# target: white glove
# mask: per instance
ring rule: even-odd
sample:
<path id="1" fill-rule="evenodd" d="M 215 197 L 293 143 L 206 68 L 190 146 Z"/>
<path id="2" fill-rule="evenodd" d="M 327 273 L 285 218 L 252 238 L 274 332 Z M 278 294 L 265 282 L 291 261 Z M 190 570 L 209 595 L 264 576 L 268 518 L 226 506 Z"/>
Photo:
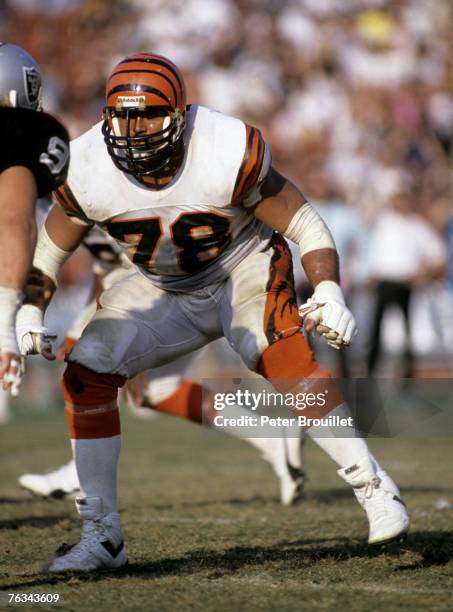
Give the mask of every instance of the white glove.
<path id="1" fill-rule="evenodd" d="M 345 304 L 344 298 L 341 289 L 338 284 L 332 281 L 323 281 L 316 286 L 314 294 L 308 301 L 299 308 L 299 314 L 305 320 L 311 320 L 315 323 L 316 331 L 324 337 L 329 345 L 337 349 L 349 345 L 352 339 L 357 333 L 357 327 L 354 317 Z"/>
<path id="2" fill-rule="evenodd" d="M 51 360 L 55 359 L 52 348 L 52 342 L 57 336 L 43 325 L 44 314 L 38 307 L 31 305 L 25 305 L 17 312 L 16 325 L 16 335 L 21 355 L 40 354 L 47 359 Z"/>

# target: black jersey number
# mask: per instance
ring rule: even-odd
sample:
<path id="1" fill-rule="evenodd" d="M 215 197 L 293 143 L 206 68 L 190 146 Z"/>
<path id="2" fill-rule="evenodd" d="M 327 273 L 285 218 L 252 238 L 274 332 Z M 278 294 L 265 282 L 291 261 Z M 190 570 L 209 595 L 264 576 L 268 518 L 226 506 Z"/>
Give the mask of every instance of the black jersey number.
<path id="1" fill-rule="evenodd" d="M 231 243 L 228 218 L 218 213 L 200 213 L 182 213 L 170 227 L 170 234 L 174 244 L 180 248 L 178 255 L 179 264 L 182 270 L 188 273 L 195 273 L 214 259 Z M 107 224 L 107 230 L 110 235 L 121 242 L 133 245 L 132 261 L 136 264 L 148 268 L 152 268 L 163 232 L 161 220 L 158 216 L 151 218 L 121 221 L 114 221 Z"/>
<path id="2" fill-rule="evenodd" d="M 143 219 L 119 221 L 114 221 L 107 224 L 107 232 L 114 238 L 121 242 L 132 245 L 132 261 L 139 266 L 147 268 L 151 268 L 153 264 L 162 234 L 162 227 L 160 217 L 152 217 Z"/>
<path id="3" fill-rule="evenodd" d="M 181 249 L 178 255 L 178 259 L 181 269 L 189 273 L 194 273 L 217 257 L 231 241 L 228 218 L 217 213 L 184 213 L 172 224 L 170 229 L 173 242 Z"/>

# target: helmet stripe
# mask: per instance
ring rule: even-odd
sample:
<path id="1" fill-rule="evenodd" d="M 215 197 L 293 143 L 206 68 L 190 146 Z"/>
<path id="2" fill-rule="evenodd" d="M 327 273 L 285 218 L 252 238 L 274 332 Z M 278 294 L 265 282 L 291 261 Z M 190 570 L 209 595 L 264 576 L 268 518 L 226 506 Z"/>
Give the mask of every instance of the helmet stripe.
<path id="1" fill-rule="evenodd" d="M 132 70 L 118 70 L 113 73 L 111 78 L 120 74 L 135 73 L 150 73 L 155 74 L 159 76 L 168 82 L 168 83 L 172 89 L 174 95 L 175 101 L 175 107 L 177 103 L 177 92 L 175 87 L 172 81 L 164 74 L 158 71 L 150 70 L 140 70 L 134 69 L 136 70 L 130 69 Z"/>
<path id="2" fill-rule="evenodd" d="M 141 62 L 149 64 L 153 64 L 158 65 L 164 67 L 175 77 L 179 85 L 182 89 L 183 84 L 179 74 L 171 64 L 166 62 L 164 58 L 160 59 L 154 59 L 154 57 L 133 57 L 129 58 L 126 58 L 117 65 L 120 66 L 126 63 L 131 63 L 135 62 L 139 63 Z"/>

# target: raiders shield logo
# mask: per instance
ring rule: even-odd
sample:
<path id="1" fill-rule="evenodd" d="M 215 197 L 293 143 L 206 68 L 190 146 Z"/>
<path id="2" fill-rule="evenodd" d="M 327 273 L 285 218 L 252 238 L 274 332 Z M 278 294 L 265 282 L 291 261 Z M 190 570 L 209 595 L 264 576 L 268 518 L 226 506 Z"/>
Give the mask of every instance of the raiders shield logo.
<path id="1" fill-rule="evenodd" d="M 40 105 L 41 83 L 41 78 L 35 67 L 23 67 L 25 87 L 25 92 L 27 100 L 32 107 L 39 109 Z"/>

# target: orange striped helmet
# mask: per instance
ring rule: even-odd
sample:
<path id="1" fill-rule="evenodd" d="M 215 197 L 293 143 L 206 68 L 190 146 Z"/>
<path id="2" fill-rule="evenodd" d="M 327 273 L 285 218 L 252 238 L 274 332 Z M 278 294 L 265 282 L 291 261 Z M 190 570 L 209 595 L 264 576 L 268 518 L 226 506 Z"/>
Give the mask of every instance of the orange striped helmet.
<path id="1" fill-rule="evenodd" d="M 104 121 L 102 130 L 108 151 L 115 165 L 123 171 L 138 176 L 153 175 L 169 163 L 178 147 L 182 145 L 181 139 L 185 125 L 186 94 L 183 76 L 175 64 L 166 58 L 152 53 L 139 53 L 125 58 L 115 66 L 107 82 L 106 91 L 106 105 L 104 109 Z M 131 120 L 142 116 L 147 118 L 162 117 L 159 130 L 148 134 L 132 135 L 130 127 Z M 122 129 L 117 119 L 124 120 Z"/>

